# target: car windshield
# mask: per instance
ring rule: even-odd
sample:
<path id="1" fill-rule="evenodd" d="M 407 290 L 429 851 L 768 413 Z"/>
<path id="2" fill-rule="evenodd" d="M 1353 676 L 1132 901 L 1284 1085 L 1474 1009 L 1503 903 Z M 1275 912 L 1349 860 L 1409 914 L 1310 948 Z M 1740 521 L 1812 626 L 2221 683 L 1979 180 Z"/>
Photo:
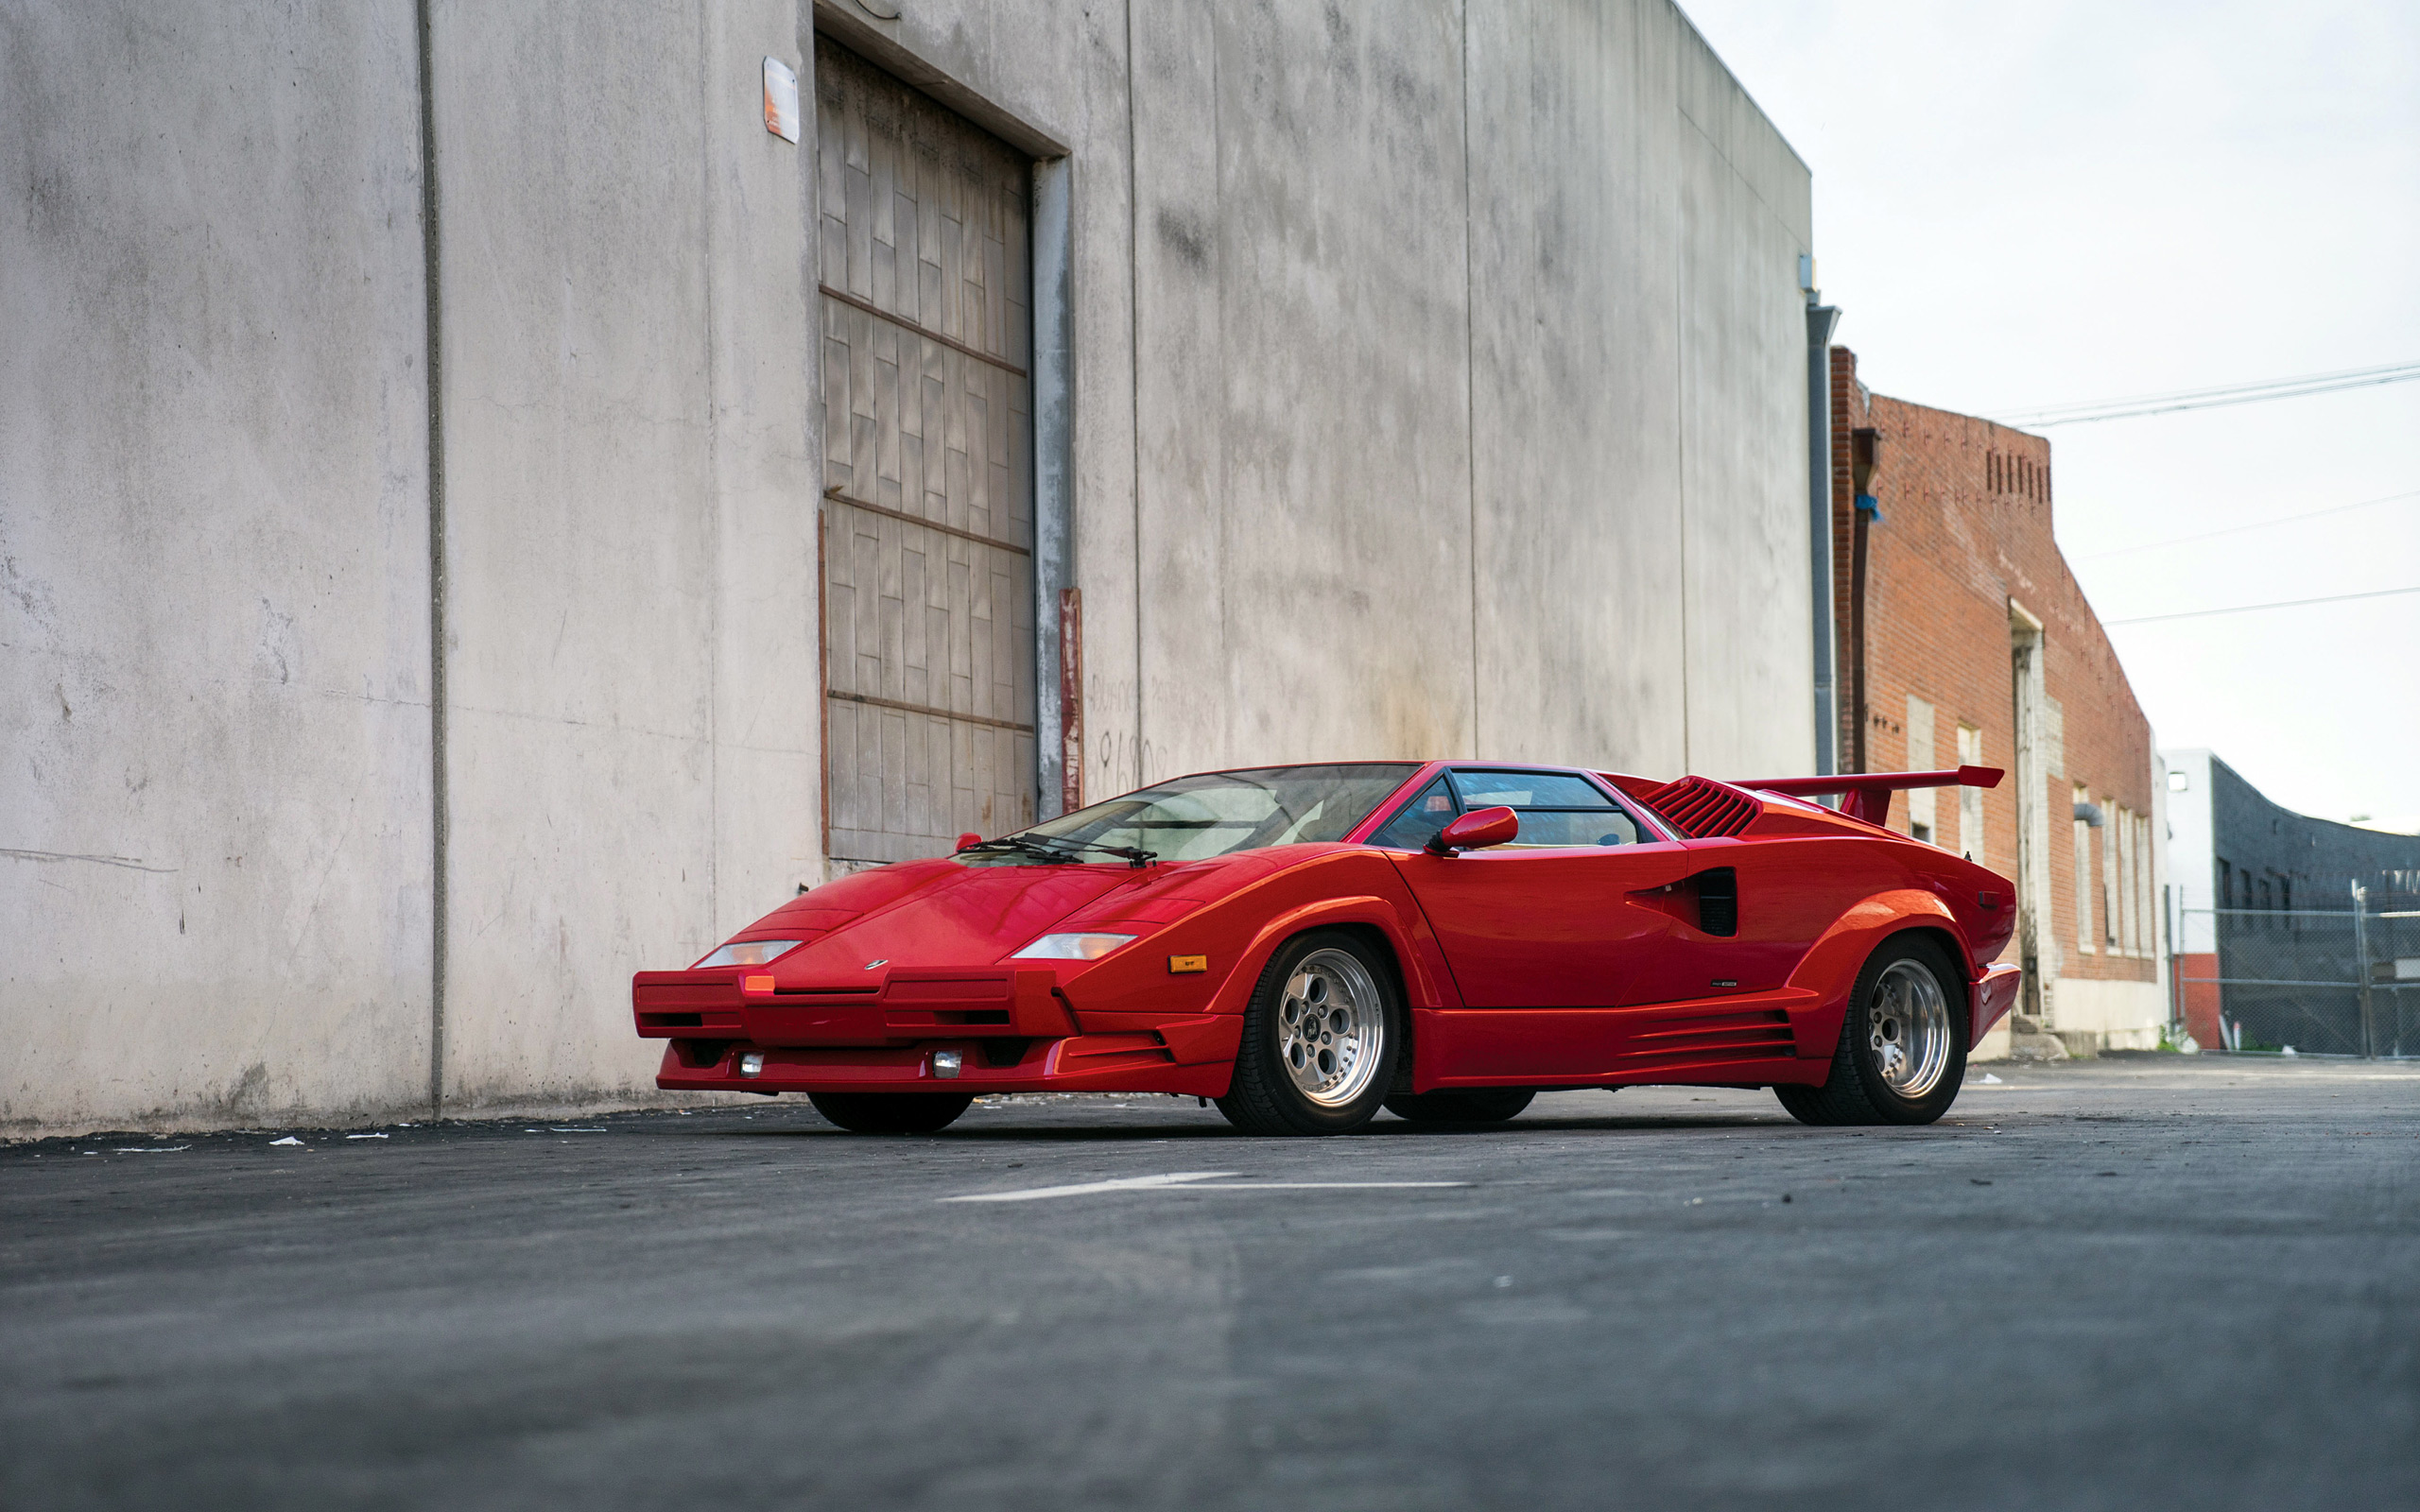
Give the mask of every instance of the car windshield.
<path id="1" fill-rule="evenodd" d="M 1339 841 L 1419 768 L 1412 763 L 1260 768 L 1192 776 L 1148 787 L 1031 827 L 1013 838 L 1037 842 L 1031 849 L 1001 851 L 982 857 L 987 863 L 1029 864 L 1045 847 L 1087 862 L 1113 859 L 1115 853 L 1080 849 L 1096 846 L 1151 852 L 1164 861 L 1187 861 L 1284 844 Z"/>

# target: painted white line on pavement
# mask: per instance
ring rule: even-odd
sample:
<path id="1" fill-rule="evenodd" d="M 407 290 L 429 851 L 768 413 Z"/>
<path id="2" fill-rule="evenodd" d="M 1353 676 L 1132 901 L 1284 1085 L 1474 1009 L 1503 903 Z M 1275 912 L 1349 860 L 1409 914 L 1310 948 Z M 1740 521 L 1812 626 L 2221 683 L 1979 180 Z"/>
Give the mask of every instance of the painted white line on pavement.
<path id="1" fill-rule="evenodd" d="M 1342 1181 L 1322 1182 L 1240 1182 L 1220 1181 L 1205 1183 L 1186 1190 L 1319 1190 L 1342 1189 L 1461 1188 L 1473 1184 L 1465 1181 Z"/>
<path id="2" fill-rule="evenodd" d="M 1186 1191 L 1385 1189 L 1465 1187 L 1471 1183 L 1459 1181 L 1332 1181 L 1322 1182 L 1243 1181 L 1221 1179 L 1242 1175 L 1235 1172 L 1183 1172 L 1146 1177 L 1112 1179 L 1087 1183 L 961 1195 L 937 1199 L 947 1202 L 1010 1202 L 1126 1192 L 1182 1188 Z"/>
<path id="3" fill-rule="evenodd" d="M 1001 1202 L 1032 1200 L 1132 1190 L 1146 1190 L 1238 1176 L 1243 1173 L 1219 1171 L 1170 1173 L 1146 1177 L 1111 1179 L 1086 1183 L 961 1195 L 939 1199 L 949 1202 Z"/>

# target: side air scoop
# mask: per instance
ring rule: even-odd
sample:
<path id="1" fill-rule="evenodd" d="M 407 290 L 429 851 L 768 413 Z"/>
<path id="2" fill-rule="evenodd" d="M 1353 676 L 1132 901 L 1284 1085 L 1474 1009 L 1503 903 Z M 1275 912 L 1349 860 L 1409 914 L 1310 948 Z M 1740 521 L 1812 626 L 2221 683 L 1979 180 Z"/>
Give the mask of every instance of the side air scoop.
<path id="1" fill-rule="evenodd" d="M 2005 770 L 1969 765 L 1951 769 L 1918 772 L 1837 774 L 1829 776 L 1742 781 L 1733 786 L 1801 797 L 1833 794 L 1843 795 L 1842 811 L 1864 822 L 1879 826 L 1888 818 L 1892 792 L 1910 789 L 1956 786 L 1997 787 Z"/>

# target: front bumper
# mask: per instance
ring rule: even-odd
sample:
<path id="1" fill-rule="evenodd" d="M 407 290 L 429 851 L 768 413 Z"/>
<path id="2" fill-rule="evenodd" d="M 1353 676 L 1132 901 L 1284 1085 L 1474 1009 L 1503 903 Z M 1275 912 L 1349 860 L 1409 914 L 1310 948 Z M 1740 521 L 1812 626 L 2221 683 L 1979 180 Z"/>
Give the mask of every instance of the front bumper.
<path id="1" fill-rule="evenodd" d="M 633 982 L 633 1012 L 640 1037 L 670 1040 L 656 1082 L 665 1090 L 761 1092 L 907 1091 L 990 1092 L 1022 1091 L 1157 1091 L 1203 1096 L 1225 1095 L 1242 1023 L 1234 1014 L 1117 1012 L 1077 1016 L 1049 968 L 896 969 L 876 983 L 775 991 L 771 976 L 733 970 L 638 973 Z M 960 1071 L 955 1078 L 935 1075 L 933 1055 L 942 1049 L 959 1052 Z M 743 1057 L 762 1057 L 756 1075 L 742 1074 Z"/>

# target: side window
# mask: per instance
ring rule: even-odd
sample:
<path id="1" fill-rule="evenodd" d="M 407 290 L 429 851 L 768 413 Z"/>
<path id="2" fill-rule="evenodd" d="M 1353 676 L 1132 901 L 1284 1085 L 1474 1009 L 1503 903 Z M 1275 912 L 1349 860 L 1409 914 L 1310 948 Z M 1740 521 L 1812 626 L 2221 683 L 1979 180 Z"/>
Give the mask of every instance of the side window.
<path id="1" fill-rule="evenodd" d="M 1448 774 L 1463 809 L 1508 806 L 1518 814 L 1522 829 L 1513 848 L 1608 847 L 1638 843 L 1642 834 L 1632 816 L 1587 781 L 1568 774 L 1460 770 Z"/>
<path id="2" fill-rule="evenodd" d="M 1370 836 L 1369 845 L 1404 850 L 1419 850 L 1426 846 L 1458 814 L 1446 779 L 1442 776 L 1405 803 L 1389 821 Z"/>

